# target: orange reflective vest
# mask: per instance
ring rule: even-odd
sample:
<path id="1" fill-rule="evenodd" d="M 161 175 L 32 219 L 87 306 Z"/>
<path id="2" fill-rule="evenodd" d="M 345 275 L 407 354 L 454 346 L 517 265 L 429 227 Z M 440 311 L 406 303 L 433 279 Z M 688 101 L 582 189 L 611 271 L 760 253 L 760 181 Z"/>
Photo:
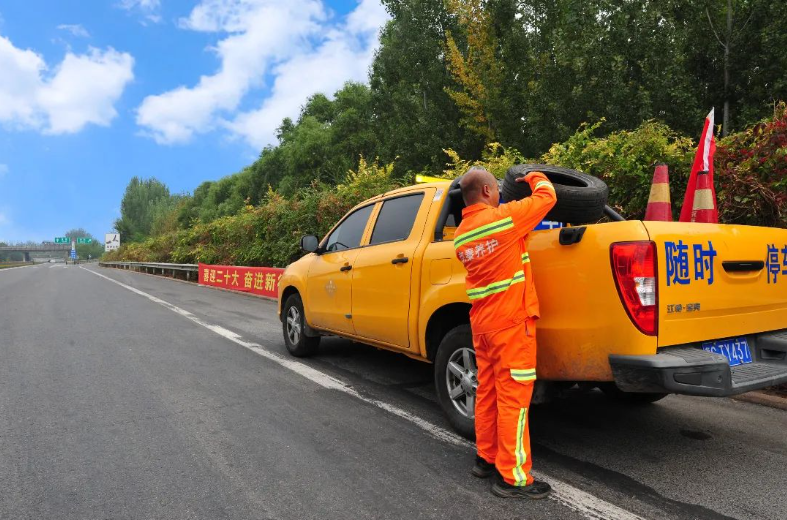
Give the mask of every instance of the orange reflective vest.
<path id="1" fill-rule="evenodd" d="M 537 318 L 539 314 L 538 301 L 533 282 L 529 255 L 526 249 L 526 237 L 546 215 L 556 202 L 554 187 L 543 173 L 531 172 L 526 179 L 532 190 L 532 195 L 524 199 L 503 204 L 496 208 L 482 203 L 474 204 L 463 209 L 462 220 L 455 233 L 454 243 L 456 254 L 467 270 L 466 285 L 467 293 L 472 303 L 470 317 L 473 334 L 483 334 L 513 326 L 524 321 L 528 317 Z"/>

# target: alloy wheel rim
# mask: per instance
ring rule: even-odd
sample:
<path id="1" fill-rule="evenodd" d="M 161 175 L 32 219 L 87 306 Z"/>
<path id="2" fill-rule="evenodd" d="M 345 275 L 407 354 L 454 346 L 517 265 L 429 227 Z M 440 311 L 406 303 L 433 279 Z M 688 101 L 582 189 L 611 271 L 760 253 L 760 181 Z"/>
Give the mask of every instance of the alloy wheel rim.
<path id="1" fill-rule="evenodd" d="M 476 394 L 478 385 L 475 353 L 473 349 L 464 347 L 455 351 L 449 359 L 446 369 L 446 384 L 449 397 L 454 407 L 460 414 L 469 419 L 474 419 Z"/>
<path id="2" fill-rule="evenodd" d="M 287 334 L 291 344 L 296 345 L 300 339 L 302 326 L 301 323 L 301 318 L 299 310 L 294 306 L 289 309 L 286 320 L 287 324 Z"/>

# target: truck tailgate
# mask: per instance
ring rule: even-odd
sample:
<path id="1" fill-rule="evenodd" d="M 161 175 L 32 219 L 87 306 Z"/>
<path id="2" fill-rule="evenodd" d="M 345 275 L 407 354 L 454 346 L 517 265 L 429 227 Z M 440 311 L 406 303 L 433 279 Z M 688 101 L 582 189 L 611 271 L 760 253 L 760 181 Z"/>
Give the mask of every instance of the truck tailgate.
<path id="1" fill-rule="evenodd" d="M 665 222 L 643 222 L 651 239 L 656 243 L 658 259 L 659 322 L 658 343 L 659 347 L 738 336 L 787 328 L 787 233 L 785 229 L 735 225 Z"/>

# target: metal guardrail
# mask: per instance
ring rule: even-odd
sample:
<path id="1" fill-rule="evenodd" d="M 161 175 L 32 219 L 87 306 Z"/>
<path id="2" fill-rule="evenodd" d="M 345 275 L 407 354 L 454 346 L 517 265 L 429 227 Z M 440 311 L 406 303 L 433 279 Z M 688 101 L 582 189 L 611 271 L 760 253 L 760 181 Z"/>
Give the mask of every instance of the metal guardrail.
<path id="1" fill-rule="evenodd" d="M 79 259 L 73 260 L 69 258 L 65 259 L 64 263 L 68 265 L 73 265 L 86 264 L 95 263 L 99 261 L 98 259 Z M 37 262 L 40 264 L 45 264 L 49 262 L 47 262 Z"/>
<path id="2" fill-rule="evenodd" d="M 143 272 L 150 274 L 156 274 L 165 275 L 169 272 L 173 278 L 178 278 L 177 274 L 185 275 L 186 281 L 192 281 L 192 276 L 195 281 L 198 277 L 199 268 L 197 264 L 178 264 L 166 263 L 144 262 L 107 262 L 99 261 L 99 266 Z"/>

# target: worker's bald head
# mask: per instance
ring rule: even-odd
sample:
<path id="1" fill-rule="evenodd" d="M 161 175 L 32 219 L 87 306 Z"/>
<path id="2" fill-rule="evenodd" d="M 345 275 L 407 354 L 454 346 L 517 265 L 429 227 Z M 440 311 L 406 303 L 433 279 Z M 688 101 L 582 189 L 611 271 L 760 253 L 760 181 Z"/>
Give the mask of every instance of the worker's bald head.
<path id="1" fill-rule="evenodd" d="M 466 206 L 478 203 L 483 203 L 495 207 L 499 206 L 499 191 L 497 179 L 489 172 L 482 167 L 474 166 L 463 176 L 460 182 L 460 186 L 464 202 Z"/>

